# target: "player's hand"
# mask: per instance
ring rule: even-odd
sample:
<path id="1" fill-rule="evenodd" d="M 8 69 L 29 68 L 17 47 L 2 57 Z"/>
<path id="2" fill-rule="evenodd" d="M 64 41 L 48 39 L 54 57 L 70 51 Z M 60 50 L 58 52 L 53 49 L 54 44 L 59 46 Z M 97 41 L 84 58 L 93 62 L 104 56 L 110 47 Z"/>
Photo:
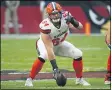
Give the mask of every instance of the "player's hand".
<path id="1" fill-rule="evenodd" d="M 69 11 L 68 14 L 65 19 L 66 21 L 66 23 L 72 22 L 71 21 L 73 17 L 70 15 L 69 16 Z"/>
<path id="2" fill-rule="evenodd" d="M 67 16 L 66 20 L 65 18 L 66 22 L 66 23 L 70 23 L 72 18 L 71 16 Z"/>
<path id="3" fill-rule="evenodd" d="M 66 84 L 67 79 L 66 78 L 58 69 L 54 69 L 54 73 L 53 76 L 56 81 L 57 85 L 60 86 L 65 86 Z"/>
<path id="4" fill-rule="evenodd" d="M 53 72 L 53 78 L 56 80 L 60 73 L 59 69 L 54 69 Z"/>

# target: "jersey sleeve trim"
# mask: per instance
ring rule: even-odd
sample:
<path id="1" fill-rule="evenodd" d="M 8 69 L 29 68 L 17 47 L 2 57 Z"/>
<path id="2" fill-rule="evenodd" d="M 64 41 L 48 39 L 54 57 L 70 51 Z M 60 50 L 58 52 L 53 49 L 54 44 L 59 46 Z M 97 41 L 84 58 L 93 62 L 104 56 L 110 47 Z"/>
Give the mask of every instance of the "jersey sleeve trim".
<path id="1" fill-rule="evenodd" d="M 48 34 L 52 31 L 50 29 L 42 30 L 42 29 L 39 31 L 45 34 Z"/>

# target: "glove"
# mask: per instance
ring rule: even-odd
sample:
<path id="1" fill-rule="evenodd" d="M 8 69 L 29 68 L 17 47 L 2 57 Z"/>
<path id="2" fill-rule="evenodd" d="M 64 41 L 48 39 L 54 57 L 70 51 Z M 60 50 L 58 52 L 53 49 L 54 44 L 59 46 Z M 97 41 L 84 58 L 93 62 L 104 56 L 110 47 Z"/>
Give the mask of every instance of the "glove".
<path id="1" fill-rule="evenodd" d="M 69 15 L 69 11 L 68 14 L 66 18 L 65 19 L 67 24 L 71 23 L 74 27 L 78 28 L 79 27 L 79 23 L 70 13 Z M 81 29 L 83 27 L 81 23 Z"/>
<path id="2" fill-rule="evenodd" d="M 66 78 L 58 69 L 54 69 L 54 73 L 53 76 L 56 81 L 57 85 L 60 86 L 65 86 L 66 84 L 67 79 Z"/>
<path id="3" fill-rule="evenodd" d="M 73 16 L 69 15 L 69 11 L 68 14 L 65 19 L 66 21 L 66 23 L 70 23 L 72 20 Z"/>

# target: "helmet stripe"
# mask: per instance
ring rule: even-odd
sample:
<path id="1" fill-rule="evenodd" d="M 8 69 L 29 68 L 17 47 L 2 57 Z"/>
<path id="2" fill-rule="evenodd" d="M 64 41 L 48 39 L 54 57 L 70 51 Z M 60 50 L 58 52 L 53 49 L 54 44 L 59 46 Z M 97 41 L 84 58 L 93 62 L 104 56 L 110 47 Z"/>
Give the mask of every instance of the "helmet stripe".
<path id="1" fill-rule="evenodd" d="M 52 2 L 53 9 L 56 10 L 56 7 L 55 2 Z"/>

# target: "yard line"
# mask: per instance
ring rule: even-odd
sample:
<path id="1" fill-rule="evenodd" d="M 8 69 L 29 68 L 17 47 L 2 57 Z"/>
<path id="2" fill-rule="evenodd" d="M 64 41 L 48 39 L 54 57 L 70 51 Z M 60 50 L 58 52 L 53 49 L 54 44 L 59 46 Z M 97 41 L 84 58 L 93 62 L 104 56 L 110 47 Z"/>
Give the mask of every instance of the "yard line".
<path id="1" fill-rule="evenodd" d="M 2 60 L 4 59 L 1 59 L 1 64 L 11 64 L 22 65 L 26 65 L 22 62 L 23 63 L 17 62 L 6 62 Z M 92 62 L 93 63 L 97 63 L 93 61 L 90 62 L 90 64 Z M 31 63 L 27 63 L 27 65 L 33 64 Z M 29 60 L 32 61 L 34 60 Z M 87 62 L 88 63 L 89 63 L 89 61 Z M 27 58 L 26 60 L 28 60 Z M 93 59 L 94 59 L 94 58 L 93 57 Z M 98 59 L 98 58 L 97 57 L 97 59 Z M 17 59 L 16 58 L 16 60 L 17 60 Z M 19 59 L 18 58 L 18 60 L 19 60 Z M 71 59 L 71 61 L 72 61 L 72 60 Z M 99 60 L 99 62 L 100 62 L 100 61 Z"/>
<path id="2" fill-rule="evenodd" d="M 14 62 L 16 63 L 10 62 L 1 62 L 1 64 L 5 64 L 3 63 L 8 64 L 12 64 L 21 65 L 25 65 L 23 62 L 21 63 Z M 27 62 L 27 66 L 29 64 L 29 65 L 33 63 L 28 63 Z"/>
<path id="3" fill-rule="evenodd" d="M 50 80 L 50 81 L 54 81 L 54 79 L 35 79 L 34 81 L 33 79 L 33 82 L 42 81 L 43 82 L 44 81 L 48 82 Z M 25 82 L 27 80 L 8 80 L 9 83 L 10 82 Z M 74 78 L 67 78 L 67 80 L 75 80 L 75 76 Z M 3 82 L 7 82 L 7 81 L 0 81 Z"/>
<path id="4" fill-rule="evenodd" d="M 86 47 L 82 48 L 84 47 L 79 47 L 79 49 L 86 50 L 101 50 L 105 49 L 106 51 L 107 48 L 95 47 L 90 47 L 84 48 Z"/>
<path id="5" fill-rule="evenodd" d="M 7 35 L 5 34 L 1 34 L 1 39 L 14 39 L 12 38 L 17 39 L 35 39 L 39 37 L 39 34 L 19 34 L 21 35 L 11 34 Z M 87 36 L 84 34 L 69 34 L 69 36 Z M 91 34 L 91 36 L 105 36 L 102 34 Z"/>
<path id="6" fill-rule="evenodd" d="M 5 72 L 9 70 L 10 72 L 7 72 L 9 74 L 29 74 L 27 73 L 31 72 L 26 69 L 26 72 L 24 68 L 24 71 L 22 71 L 11 69 L 4 69 L 2 70 L 1 71 L 1 75 L 3 71 L 4 72 Z M 105 67 L 101 67 L 95 68 L 94 69 L 90 67 L 84 67 L 83 71 L 85 72 L 94 71 L 106 71 Z M 38 73 L 41 73 L 39 74 L 44 73 L 52 73 L 52 71 L 47 72 L 49 71 L 46 72 L 42 71 Z M 74 70 L 70 70 L 67 72 L 74 72 Z M 50 68 L 45 68 L 48 69 L 52 69 Z M 12 72 L 10 71 L 14 71 L 16 72 Z M 67 70 L 66 67 L 65 70 Z"/>

